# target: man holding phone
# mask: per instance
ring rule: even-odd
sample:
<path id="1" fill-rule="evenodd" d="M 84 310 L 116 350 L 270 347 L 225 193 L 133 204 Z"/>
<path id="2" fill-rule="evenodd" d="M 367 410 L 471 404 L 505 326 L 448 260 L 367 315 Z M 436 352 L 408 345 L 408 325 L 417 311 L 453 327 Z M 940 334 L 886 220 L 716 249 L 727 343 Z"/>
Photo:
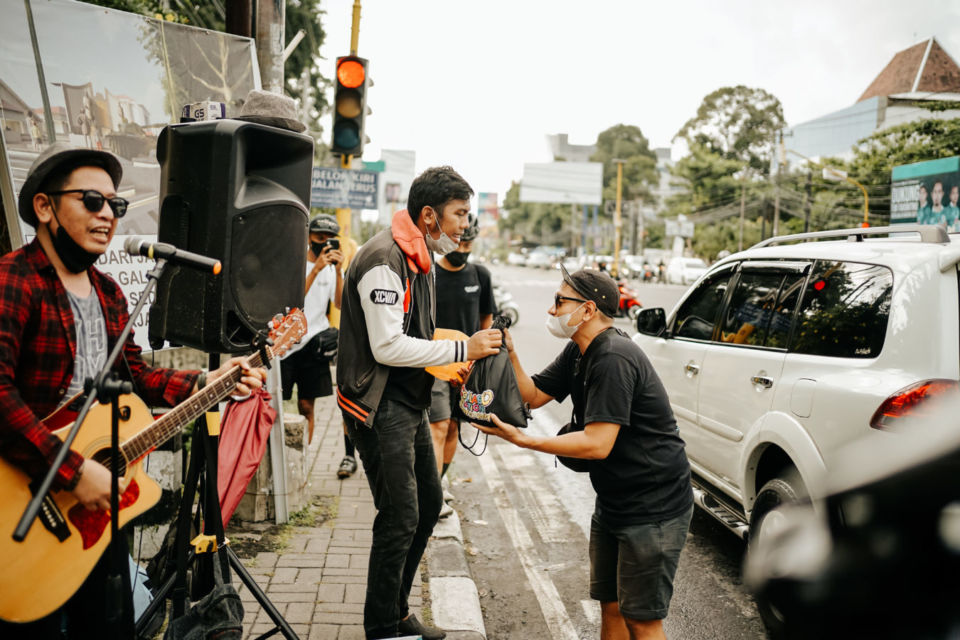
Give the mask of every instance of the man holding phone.
<path id="1" fill-rule="evenodd" d="M 306 285 L 303 311 L 307 321 L 307 331 L 302 340 L 291 348 L 281 361 L 281 378 L 284 401 L 292 397 L 294 383 L 297 387 L 299 412 L 306 418 L 308 426 L 308 444 L 312 439 L 314 428 L 314 412 L 315 398 L 332 395 L 332 379 L 330 369 L 330 357 L 324 354 L 323 343 L 321 333 L 330 328 L 327 312 L 330 302 L 340 309 L 343 281 L 341 266 L 343 256 L 337 235 L 341 229 L 333 215 L 321 214 L 311 221 L 309 227 L 309 244 L 306 267 Z"/>

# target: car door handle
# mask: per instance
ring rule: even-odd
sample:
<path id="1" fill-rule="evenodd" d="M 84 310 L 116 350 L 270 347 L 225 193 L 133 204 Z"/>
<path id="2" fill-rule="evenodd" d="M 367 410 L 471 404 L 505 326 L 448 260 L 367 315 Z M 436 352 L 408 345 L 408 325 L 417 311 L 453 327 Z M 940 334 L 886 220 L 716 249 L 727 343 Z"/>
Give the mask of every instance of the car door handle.
<path id="1" fill-rule="evenodd" d="M 766 376 L 761 376 L 760 375 L 751 377 L 751 381 L 754 385 L 758 385 L 767 388 L 771 388 L 773 385 L 773 379 Z"/>
<path id="2" fill-rule="evenodd" d="M 693 376 L 698 374 L 700 370 L 700 367 L 692 362 L 686 364 L 684 368 L 689 376 Z"/>

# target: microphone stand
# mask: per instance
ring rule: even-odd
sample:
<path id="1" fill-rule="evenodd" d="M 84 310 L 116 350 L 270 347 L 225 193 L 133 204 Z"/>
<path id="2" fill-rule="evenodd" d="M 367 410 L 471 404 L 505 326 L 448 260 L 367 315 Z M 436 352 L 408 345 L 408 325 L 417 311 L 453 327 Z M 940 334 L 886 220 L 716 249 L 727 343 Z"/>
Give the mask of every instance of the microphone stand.
<path id="1" fill-rule="evenodd" d="M 111 566 L 107 582 L 107 609 L 104 613 L 112 630 L 110 636 L 123 640 L 133 637 L 134 630 L 131 587 L 128 563 L 124 549 L 118 542 L 119 528 L 119 479 L 122 467 L 125 472 L 125 463 L 121 458 L 119 446 L 120 394 L 132 393 L 132 383 L 118 380 L 112 369 L 123 349 L 135 322 L 161 275 L 166 264 L 166 260 L 158 259 L 153 268 L 147 274 L 148 281 L 97 378 L 85 380 L 86 399 L 44 478 L 37 487 L 14 532 L 13 539 L 18 542 L 23 541 L 37 516 L 59 469 L 65 460 L 84 420 L 95 402 L 111 405 L 111 438 L 110 453 L 111 489 L 111 535 L 110 548 Z"/>

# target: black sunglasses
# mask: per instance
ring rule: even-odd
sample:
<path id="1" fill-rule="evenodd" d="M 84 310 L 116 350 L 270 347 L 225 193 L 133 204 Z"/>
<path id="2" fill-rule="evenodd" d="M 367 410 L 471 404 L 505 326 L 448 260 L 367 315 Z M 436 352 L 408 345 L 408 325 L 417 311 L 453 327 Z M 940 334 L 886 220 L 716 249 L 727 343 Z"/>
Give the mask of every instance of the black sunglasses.
<path id="1" fill-rule="evenodd" d="M 47 195 L 61 195 L 71 193 L 78 193 L 82 194 L 81 199 L 84 206 L 90 213 L 97 213 L 101 211 L 105 202 L 108 203 L 116 218 L 122 218 L 126 213 L 129 203 L 126 199 L 116 196 L 108 198 L 98 191 L 90 189 L 85 190 L 81 189 L 74 189 L 70 190 L 66 190 L 47 192 Z"/>
<path id="2" fill-rule="evenodd" d="M 572 301 L 576 302 L 585 303 L 589 301 L 583 299 L 563 296 L 559 295 L 561 294 L 556 293 L 554 297 L 554 306 L 557 310 L 564 301 Z"/>

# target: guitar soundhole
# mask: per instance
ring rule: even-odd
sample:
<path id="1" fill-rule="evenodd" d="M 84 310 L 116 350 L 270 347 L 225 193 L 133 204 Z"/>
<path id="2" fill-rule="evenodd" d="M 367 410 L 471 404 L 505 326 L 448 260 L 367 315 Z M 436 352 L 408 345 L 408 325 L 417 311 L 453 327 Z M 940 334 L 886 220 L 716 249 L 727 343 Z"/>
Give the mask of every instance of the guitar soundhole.
<path id="1" fill-rule="evenodd" d="M 93 460 L 99 463 L 108 469 L 112 469 L 113 466 L 112 461 L 112 457 L 110 453 L 110 449 L 101 449 L 95 453 L 92 457 Z M 120 460 L 119 468 L 117 472 L 121 477 L 126 473 L 126 462 L 121 455 Z"/>

